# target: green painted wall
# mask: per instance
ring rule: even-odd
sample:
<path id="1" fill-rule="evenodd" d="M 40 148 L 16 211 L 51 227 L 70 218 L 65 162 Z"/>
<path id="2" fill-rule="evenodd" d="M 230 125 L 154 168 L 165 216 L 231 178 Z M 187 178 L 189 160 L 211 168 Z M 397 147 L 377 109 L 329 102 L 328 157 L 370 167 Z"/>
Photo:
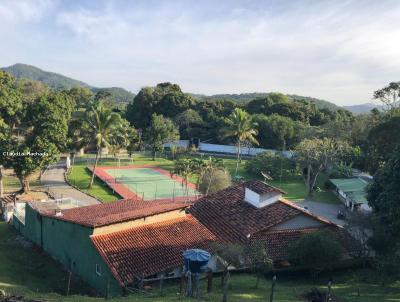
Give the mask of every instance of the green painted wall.
<path id="1" fill-rule="evenodd" d="M 93 234 L 93 229 L 79 225 L 40 215 L 27 204 L 25 218 L 25 226 L 17 220 L 13 225 L 26 237 L 38 245 L 55 259 L 63 264 L 65 268 L 80 276 L 83 280 L 93 287 L 99 293 L 105 295 L 107 291 L 107 282 L 109 296 L 118 296 L 122 295 L 122 290 L 110 271 L 108 267 L 98 253 L 89 237 Z M 100 266 L 101 276 L 96 273 L 96 264 Z"/>
<path id="2" fill-rule="evenodd" d="M 43 249 L 64 265 L 68 269 L 72 268 L 72 271 L 77 274 L 100 293 L 105 294 L 107 290 L 107 282 L 109 282 L 109 293 L 111 296 L 122 295 L 121 289 L 103 260 L 98 253 L 90 239 L 93 229 L 82 226 L 47 217 L 43 217 Z M 96 272 L 96 263 L 101 267 L 101 277 Z"/>

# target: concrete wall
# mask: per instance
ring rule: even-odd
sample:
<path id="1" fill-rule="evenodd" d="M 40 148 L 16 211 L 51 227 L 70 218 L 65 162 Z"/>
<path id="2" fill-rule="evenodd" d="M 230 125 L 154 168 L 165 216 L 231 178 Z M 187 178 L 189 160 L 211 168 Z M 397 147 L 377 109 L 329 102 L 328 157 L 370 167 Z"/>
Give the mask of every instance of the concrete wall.
<path id="1" fill-rule="evenodd" d="M 324 225 L 322 222 L 305 215 L 299 215 L 289 220 L 275 226 L 271 229 L 276 230 L 294 229 L 311 228 L 320 227 Z"/>
<path id="2" fill-rule="evenodd" d="M 110 233 L 119 231 L 143 225 L 160 222 L 175 218 L 187 216 L 186 215 L 184 210 L 178 210 L 156 215 L 150 216 L 144 218 L 111 225 L 95 228 L 93 234 L 96 235 Z"/>
<path id="3" fill-rule="evenodd" d="M 220 153 L 233 154 L 237 154 L 237 147 L 231 145 L 213 144 L 200 142 L 198 146 L 198 151 L 209 152 Z M 252 148 L 246 147 L 241 147 L 241 154 L 243 155 L 254 156 L 260 153 L 268 151 L 273 153 L 278 152 L 282 152 L 277 150 L 260 148 L 250 147 Z M 183 148 L 188 148 L 190 143 L 189 140 L 180 140 L 178 141 L 164 144 L 164 147 L 170 147 L 173 145 Z M 291 158 L 294 154 L 290 151 L 285 151 L 281 153 L 286 157 Z"/>

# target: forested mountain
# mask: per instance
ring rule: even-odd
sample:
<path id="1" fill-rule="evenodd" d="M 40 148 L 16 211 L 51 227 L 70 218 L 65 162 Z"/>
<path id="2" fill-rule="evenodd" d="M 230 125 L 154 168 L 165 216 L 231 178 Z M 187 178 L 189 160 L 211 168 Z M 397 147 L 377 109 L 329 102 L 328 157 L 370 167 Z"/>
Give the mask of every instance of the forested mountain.
<path id="1" fill-rule="evenodd" d="M 41 82 L 54 89 L 69 89 L 75 87 L 83 87 L 91 89 L 95 93 L 101 91 L 110 93 L 112 97 L 116 102 L 127 103 L 133 99 L 135 95 L 131 92 L 119 87 L 101 88 L 95 87 L 81 81 L 70 78 L 60 74 L 46 71 L 43 70 L 34 66 L 19 63 L 8 67 L 4 67 L 0 69 L 5 71 L 11 74 L 18 79 L 27 79 Z"/>
<path id="2" fill-rule="evenodd" d="M 375 108 L 379 108 L 381 106 L 378 106 L 372 103 L 364 103 L 364 104 L 345 106 L 343 107 L 353 113 L 358 114 L 367 113 L 371 111 L 371 110 Z"/>
<path id="3" fill-rule="evenodd" d="M 265 93 L 255 92 L 253 93 L 231 94 L 217 94 L 208 96 L 201 94 L 189 94 L 194 98 L 201 101 L 208 100 L 229 100 L 241 103 L 246 103 L 258 98 L 264 98 L 268 97 L 271 93 Z M 318 109 L 329 108 L 327 109 L 335 110 L 340 109 L 340 107 L 330 102 L 323 100 L 315 98 L 303 96 L 295 95 L 287 95 L 288 99 L 297 100 L 303 100 L 308 101 L 315 104 Z"/>

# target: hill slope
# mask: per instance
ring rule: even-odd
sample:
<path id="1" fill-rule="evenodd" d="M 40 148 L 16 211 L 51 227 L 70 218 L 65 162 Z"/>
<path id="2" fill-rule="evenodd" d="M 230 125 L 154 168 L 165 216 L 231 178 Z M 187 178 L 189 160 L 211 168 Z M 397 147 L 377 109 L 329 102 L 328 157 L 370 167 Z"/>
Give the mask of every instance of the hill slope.
<path id="1" fill-rule="evenodd" d="M 4 67 L 0 69 L 5 71 L 11 74 L 15 77 L 19 79 L 25 78 L 31 80 L 39 81 L 54 89 L 69 89 L 75 87 L 83 87 L 91 89 L 95 93 L 99 91 L 104 91 L 109 92 L 116 102 L 126 103 L 131 101 L 135 95 L 131 92 L 119 87 L 103 88 L 94 87 L 84 82 L 70 78 L 60 74 L 52 72 L 45 71 L 41 69 L 34 66 L 19 63 L 8 67 Z"/>
<path id="2" fill-rule="evenodd" d="M 69 89 L 73 87 L 85 87 L 90 88 L 90 85 L 80 81 L 67 77 L 57 73 L 49 72 L 40 69 L 34 66 L 19 63 L 8 67 L 0 68 L 1 69 L 11 74 L 15 77 L 19 79 L 23 78 L 42 82 L 48 86 L 55 89 Z"/>
<path id="3" fill-rule="evenodd" d="M 365 103 L 363 104 L 356 105 L 342 106 L 346 109 L 352 112 L 353 113 L 358 114 L 367 113 L 371 111 L 372 109 L 377 108 L 379 109 L 382 106 L 378 106 L 372 103 Z"/>

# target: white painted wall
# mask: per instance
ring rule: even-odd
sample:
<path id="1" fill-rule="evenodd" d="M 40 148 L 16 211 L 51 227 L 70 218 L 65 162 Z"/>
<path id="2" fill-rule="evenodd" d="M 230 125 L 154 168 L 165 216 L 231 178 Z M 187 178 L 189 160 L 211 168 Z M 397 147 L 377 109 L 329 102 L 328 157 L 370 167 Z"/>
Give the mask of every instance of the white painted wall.
<path id="1" fill-rule="evenodd" d="M 200 142 L 198 148 L 199 151 L 208 152 L 220 153 L 231 154 L 237 154 L 237 147 L 232 145 L 212 144 Z M 260 153 L 268 151 L 273 153 L 280 152 L 287 158 L 291 158 L 294 154 L 290 151 L 281 151 L 277 150 L 251 147 L 252 148 L 246 147 L 241 147 L 241 155 L 255 156 Z M 184 148 L 189 148 L 189 140 L 178 140 L 180 141 L 172 142 L 164 144 L 164 147 L 170 147 L 173 145 Z"/>
<path id="2" fill-rule="evenodd" d="M 245 188 L 245 201 L 258 208 L 261 208 L 276 202 L 282 197 L 282 194 L 275 192 L 270 193 L 262 195 L 259 194 L 247 188 Z"/>
<path id="3" fill-rule="evenodd" d="M 319 227 L 325 225 L 322 222 L 303 214 L 301 214 L 293 218 L 275 226 L 271 229 L 276 230 L 297 229 L 306 228 L 310 228 Z"/>

